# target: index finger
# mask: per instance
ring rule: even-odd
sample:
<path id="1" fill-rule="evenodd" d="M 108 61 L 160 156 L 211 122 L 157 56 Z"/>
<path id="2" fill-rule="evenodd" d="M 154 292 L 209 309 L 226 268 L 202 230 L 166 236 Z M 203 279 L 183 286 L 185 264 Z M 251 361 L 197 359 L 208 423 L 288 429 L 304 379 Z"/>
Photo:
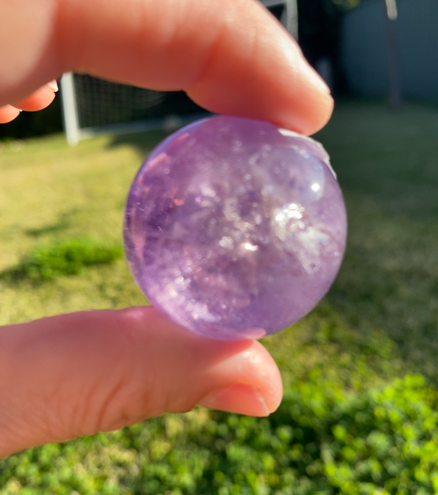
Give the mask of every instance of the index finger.
<path id="1" fill-rule="evenodd" d="M 0 0 L 0 17 L 9 19 L 0 33 L 0 46 L 7 46 L 9 50 L 1 55 L 0 78 L 0 104 L 20 99 L 48 81 L 69 70 L 87 73 L 106 79 L 158 90 L 185 90 L 197 103 L 211 111 L 267 120 L 284 127 L 308 134 L 315 132 L 326 123 L 331 114 L 333 102 L 323 83 L 302 57 L 300 50 L 290 36 L 256 0 L 126 0 L 122 2 L 115 0 L 42 0 L 36 3 L 31 0 Z M 18 36 L 21 31 L 27 36 Z"/>

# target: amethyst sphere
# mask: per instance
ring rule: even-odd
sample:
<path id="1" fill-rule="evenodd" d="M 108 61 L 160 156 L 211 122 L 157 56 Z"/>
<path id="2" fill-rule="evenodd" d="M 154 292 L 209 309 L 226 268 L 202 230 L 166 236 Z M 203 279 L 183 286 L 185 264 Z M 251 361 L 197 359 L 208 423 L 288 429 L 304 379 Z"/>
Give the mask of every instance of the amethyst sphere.
<path id="1" fill-rule="evenodd" d="M 198 334 L 218 339 L 233 340 L 261 337 L 278 331 L 297 321 L 313 308 L 329 289 L 341 265 L 346 239 L 346 215 L 342 194 L 326 153 L 320 144 L 310 139 L 263 122 L 231 117 L 219 116 L 199 121 L 181 129 L 166 139 L 149 155 L 134 180 L 126 206 L 124 233 L 126 255 L 136 281 L 151 303 L 176 323 Z"/>

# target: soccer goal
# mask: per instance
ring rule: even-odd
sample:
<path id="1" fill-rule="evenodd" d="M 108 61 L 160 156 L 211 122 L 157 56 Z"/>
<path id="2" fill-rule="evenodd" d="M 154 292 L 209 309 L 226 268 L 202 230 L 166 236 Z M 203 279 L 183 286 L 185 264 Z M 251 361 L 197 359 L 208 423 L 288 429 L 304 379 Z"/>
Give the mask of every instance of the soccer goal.
<path id="1" fill-rule="evenodd" d="M 67 140 L 70 145 L 75 145 L 81 140 L 101 134 L 124 134 L 161 129 L 172 130 L 204 116 L 208 114 L 188 98 L 184 92 L 159 92 L 107 81 L 85 75 L 69 73 L 63 76 L 61 82 L 61 94 L 64 128 Z M 296 39 L 298 35 L 298 20 L 296 0 L 260 0 Z"/>

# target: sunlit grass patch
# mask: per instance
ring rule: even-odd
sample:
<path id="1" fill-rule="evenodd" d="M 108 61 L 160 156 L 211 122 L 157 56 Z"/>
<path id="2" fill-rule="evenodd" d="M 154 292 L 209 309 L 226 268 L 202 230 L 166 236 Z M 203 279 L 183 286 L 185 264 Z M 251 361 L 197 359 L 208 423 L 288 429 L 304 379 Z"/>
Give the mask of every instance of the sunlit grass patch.
<path id="1" fill-rule="evenodd" d="M 166 134 L 157 132 L 142 135 L 113 138 L 106 136 L 82 142 L 74 148 L 69 147 L 62 136 L 23 141 L 20 147 L 3 146 L 0 150 L 0 273 L 14 273 L 16 277 L 0 277 L 0 324 L 16 323 L 55 314 L 90 309 L 117 308 L 145 304 L 145 298 L 138 289 L 129 271 L 123 255 L 109 263 L 97 265 L 80 262 L 84 270 L 64 267 L 60 272 L 73 271 L 78 275 L 53 277 L 51 273 L 36 267 L 41 263 L 34 258 L 42 256 L 47 246 L 59 251 L 59 243 L 74 239 L 96 239 L 120 253 L 124 205 L 131 182 L 147 153 Z M 50 284 L 44 282 L 46 276 L 52 277 Z M 28 259 L 32 252 L 33 260 Z"/>

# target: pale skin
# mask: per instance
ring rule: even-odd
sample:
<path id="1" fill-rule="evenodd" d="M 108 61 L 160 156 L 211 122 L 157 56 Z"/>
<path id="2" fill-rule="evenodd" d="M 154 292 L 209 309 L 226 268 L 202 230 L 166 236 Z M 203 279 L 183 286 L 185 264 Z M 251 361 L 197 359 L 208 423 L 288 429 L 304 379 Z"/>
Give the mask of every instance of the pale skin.
<path id="1" fill-rule="evenodd" d="M 254 0 L 13 0 L 0 0 L 0 19 L 4 19 L 0 33 L 0 123 L 8 122 L 19 116 L 19 110 L 34 111 L 46 107 L 54 99 L 54 86 L 49 83 L 71 70 L 157 90 L 184 90 L 199 104 L 211 111 L 260 119 L 306 134 L 312 134 L 325 125 L 331 115 L 333 102 L 324 84 L 304 60 L 296 44 L 269 14 Z M 92 311 L 63 315 L 0 328 L 0 458 L 33 446 L 116 429 L 167 412 L 176 413 L 190 410 L 197 404 L 217 409 L 255 416 L 266 416 L 278 408 L 282 395 L 282 384 L 279 370 L 265 348 L 257 341 L 221 342 L 195 336 L 171 323 L 151 307 L 120 310 Z"/>

